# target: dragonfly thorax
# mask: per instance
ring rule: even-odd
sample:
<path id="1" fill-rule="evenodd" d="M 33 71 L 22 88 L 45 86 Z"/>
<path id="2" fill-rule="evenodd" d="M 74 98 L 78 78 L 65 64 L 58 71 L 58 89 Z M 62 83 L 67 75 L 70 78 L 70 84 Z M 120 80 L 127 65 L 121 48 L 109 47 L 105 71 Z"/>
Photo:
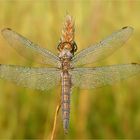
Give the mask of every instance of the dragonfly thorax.
<path id="1" fill-rule="evenodd" d="M 70 61 L 73 56 L 73 55 L 68 49 L 64 49 L 60 52 L 59 53 L 59 58 L 62 60 L 69 59 Z"/>
<path id="2" fill-rule="evenodd" d="M 63 71 L 67 71 L 72 68 L 71 67 L 70 60 L 69 59 L 64 59 L 63 61 L 62 59 L 61 68 Z"/>

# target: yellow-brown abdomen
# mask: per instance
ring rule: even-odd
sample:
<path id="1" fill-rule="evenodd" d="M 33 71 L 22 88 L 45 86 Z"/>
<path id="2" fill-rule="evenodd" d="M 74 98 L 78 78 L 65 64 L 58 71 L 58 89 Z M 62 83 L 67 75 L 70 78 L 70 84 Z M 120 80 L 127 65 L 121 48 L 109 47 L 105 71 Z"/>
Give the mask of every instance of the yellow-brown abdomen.
<path id="1" fill-rule="evenodd" d="M 69 73 L 67 72 L 69 71 L 64 71 L 62 74 L 62 113 L 63 123 L 64 131 L 67 132 L 69 124 L 70 110 L 70 100 L 71 86 L 71 77 Z"/>

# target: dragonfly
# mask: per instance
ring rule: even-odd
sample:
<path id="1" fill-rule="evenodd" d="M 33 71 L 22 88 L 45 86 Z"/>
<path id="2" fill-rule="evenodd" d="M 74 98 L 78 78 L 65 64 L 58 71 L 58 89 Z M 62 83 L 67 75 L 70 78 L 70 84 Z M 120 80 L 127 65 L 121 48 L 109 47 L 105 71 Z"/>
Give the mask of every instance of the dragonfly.
<path id="1" fill-rule="evenodd" d="M 75 40 L 74 41 L 75 34 L 74 19 L 69 15 L 67 15 L 64 22 L 61 35 L 60 40 L 57 47 L 58 51 L 58 56 L 47 49 L 39 46 L 23 36 L 8 28 L 3 29 L 1 33 L 3 37 L 7 40 L 10 45 L 14 48 L 23 56 L 28 59 L 31 55 L 40 57 L 37 60 L 38 63 L 43 63 L 45 66 L 37 67 L 30 67 L 14 65 L 10 65 L 0 64 L 0 78 L 8 80 L 22 86 L 42 90 L 49 90 L 55 87 L 61 83 L 61 91 L 62 97 L 61 95 L 62 116 L 64 132 L 68 132 L 70 116 L 70 101 L 72 89 L 75 87 L 78 87 L 84 89 L 92 89 L 103 86 L 107 85 L 111 85 L 117 82 L 137 74 L 140 73 L 140 64 L 134 63 L 122 64 L 105 66 L 91 67 L 86 67 L 85 64 L 92 64 L 97 61 L 105 59 L 122 46 L 129 38 L 133 32 L 133 28 L 129 26 L 121 28 L 117 31 L 112 33 L 112 34 L 101 41 L 84 49 L 77 53 L 77 46 Z"/>

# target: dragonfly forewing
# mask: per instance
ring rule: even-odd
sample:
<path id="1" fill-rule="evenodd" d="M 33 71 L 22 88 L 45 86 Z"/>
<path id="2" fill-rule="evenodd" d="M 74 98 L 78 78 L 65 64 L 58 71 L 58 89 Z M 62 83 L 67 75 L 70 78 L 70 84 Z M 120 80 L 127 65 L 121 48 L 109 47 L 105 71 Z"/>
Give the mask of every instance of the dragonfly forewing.
<path id="1" fill-rule="evenodd" d="M 2 33 L 3 37 L 7 40 L 10 45 L 17 50 L 18 54 L 19 53 L 27 59 L 31 59 L 33 58 L 37 59 L 37 62 L 42 63 L 43 63 L 53 66 L 57 67 L 59 64 L 59 57 L 52 53 L 48 50 L 44 48 L 40 47 L 36 44 L 35 44 L 26 38 L 12 30 L 8 28 L 4 29 L 3 28 Z"/>
<path id="2" fill-rule="evenodd" d="M 39 68 L 31 67 L 33 68 L 20 66 L 12 65 L 0 65 L 0 78 L 11 81 L 19 85 L 26 87 L 42 90 L 48 90 L 58 85 L 59 85 L 60 81 L 60 70 L 59 70 L 56 68 Z"/>
<path id="3" fill-rule="evenodd" d="M 71 71 L 72 79 L 72 83 L 74 87 L 79 87 L 84 89 L 88 89 L 92 88 L 101 87 L 107 85 L 111 85 L 117 82 L 132 76 L 140 72 L 140 66 L 139 64 L 135 64 L 131 63 L 133 64 L 124 64 L 108 66 L 101 67 L 89 68 L 76 68 Z"/>
<path id="4" fill-rule="evenodd" d="M 132 33 L 133 32 L 133 28 L 131 27 L 125 27 L 113 33 L 102 41 L 94 45 L 92 45 L 89 47 L 81 51 L 74 56 L 72 60 L 72 64 L 74 67 L 78 66 L 92 63 L 97 61 L 100 60 L 104 59 L 110 55 L 117 49 L 121 47 L 128 39 Z"/>

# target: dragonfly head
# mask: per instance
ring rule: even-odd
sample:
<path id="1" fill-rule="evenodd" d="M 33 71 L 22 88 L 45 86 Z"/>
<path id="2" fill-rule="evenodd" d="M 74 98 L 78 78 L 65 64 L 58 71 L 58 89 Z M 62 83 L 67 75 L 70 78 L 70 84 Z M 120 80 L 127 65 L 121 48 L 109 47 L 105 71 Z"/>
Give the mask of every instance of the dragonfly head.
<path id="1" fill-rule="evenodd" d="M 77 50 L 77 46 L 75 42 L 70 43 L 72 42 L 64 42 L 62 43 L 61 41 L 57 47 L 58 51 L 61 52 L 63 50 L 69 50 L 73 55 Z"/>
<path id="2" fill-rule="evenodd" d="M 77 46 L 75 42 L 74 43 L 66 42 L 62 42 L 64 43 L 60 43 L 57 48 L 59 52 L 59 57 L 62 58 L 66 58 L 64 57 L 71 58 L 72 58 L 74 54 L 77 50 Z"/>

